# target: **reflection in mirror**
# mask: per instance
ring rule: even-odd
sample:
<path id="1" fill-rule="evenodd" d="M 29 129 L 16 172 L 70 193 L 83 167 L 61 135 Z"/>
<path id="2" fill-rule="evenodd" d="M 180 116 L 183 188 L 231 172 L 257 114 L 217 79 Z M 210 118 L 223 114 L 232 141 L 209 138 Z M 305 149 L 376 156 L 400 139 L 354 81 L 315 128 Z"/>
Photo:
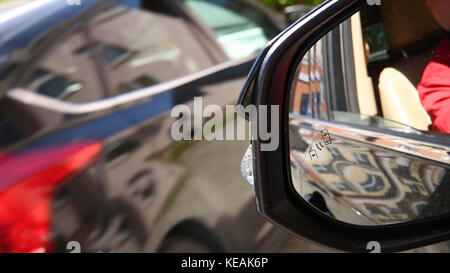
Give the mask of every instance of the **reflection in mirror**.
<path id="1" fill-rule="evenodd" d="M 443 123 L 450 123 L 450 117 L 444 109 L 450 107 L 449 83 L 450 70 L 442 71 L 440 76 L 426 76 L 431 66 L 444 58 L 439 52 L 450 52 L 448 35 L 430 14 L 416 20 L 411 25 L 410 15 L 400 16 L 405 9 L 418 8 L 419 1 L 385 1 L 382 5 L 365 8 L 325 35 L 300 60 L 291 85 L 289 111 L 289 148 L 292 183 L 299 195 L 328 216 L 347 223 L 363 225 L 382 225 L 398 223 L 450 213 L 450 139 Z M 440 101 L 430 95 L 430 81 L 434 81 L 433 92 L 439 95 Z M 445 62 L 450 62 L 448 53 Z"/>

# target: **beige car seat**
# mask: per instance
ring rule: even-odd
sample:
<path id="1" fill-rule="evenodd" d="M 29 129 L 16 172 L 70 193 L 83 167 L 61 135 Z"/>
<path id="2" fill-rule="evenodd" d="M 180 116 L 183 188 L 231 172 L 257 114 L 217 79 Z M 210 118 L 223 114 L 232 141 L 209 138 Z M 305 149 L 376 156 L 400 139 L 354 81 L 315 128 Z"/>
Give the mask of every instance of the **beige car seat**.
<path id="1" fill-rule="evenodd" d="M 402 73 L 395 69 L 388 67 L 383 70 L 380 75 L 379 84 L 380 97 L 382 108 L 384 118 L 402 123 L 414 128 L 421 130 L 428 130 L 428 126 L 432 123 L 429 116 L 421 104 L 417 89 L 414 86 Z"/>

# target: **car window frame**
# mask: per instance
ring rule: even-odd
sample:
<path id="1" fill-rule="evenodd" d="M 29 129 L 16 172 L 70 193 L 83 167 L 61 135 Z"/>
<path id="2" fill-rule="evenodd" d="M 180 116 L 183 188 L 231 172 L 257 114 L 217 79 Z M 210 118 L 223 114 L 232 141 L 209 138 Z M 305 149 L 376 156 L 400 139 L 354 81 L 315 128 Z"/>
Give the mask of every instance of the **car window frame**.
<path id="1" fill-rule="evenodd" d="M 212 29 L 207 26 L 198 16 L 181 1 L 168 0 L 168 5 L 170 5 L 185 17 L 187 25 L 192 31 L 193 35 L 200 36 L 199 38 L 203 38 L 209 46 L 207 49 L 217 60 L 217 62 L 225 61 L 230 59 L 221 45 L 217 42 L 215 34 Z"/>
<path id="2" fill-rule="evenodd" d="M 193 21 L 196 27 L 207 36 L 208 40 L 214 44 L 221 53 L 227 60 L 231 60 L 231 59 L 226 52 L 222 45 L 218 42 L 217 37 L 213 30 L 197 15 L 184 3 L 180 1 L 176 1 L 180 7 L 189 19 Z M 275 20 L 269 13 L 269 12 L 265 10 L 260 6 L 250 1 L 244 0 L 234 0 L 236 1 L 253 8 L 264 17 L 266 18 L 273 28 L 281 32 L 283 28 L 280 23 Z M 259 53 L 256 53 L 249 56 L 254 56 L 255 60 Z M 167 2 L 171 2 L 174 0 L 170 0 Z M 265 48 L 261 48 L 260 52 L 261 51 Z"/>

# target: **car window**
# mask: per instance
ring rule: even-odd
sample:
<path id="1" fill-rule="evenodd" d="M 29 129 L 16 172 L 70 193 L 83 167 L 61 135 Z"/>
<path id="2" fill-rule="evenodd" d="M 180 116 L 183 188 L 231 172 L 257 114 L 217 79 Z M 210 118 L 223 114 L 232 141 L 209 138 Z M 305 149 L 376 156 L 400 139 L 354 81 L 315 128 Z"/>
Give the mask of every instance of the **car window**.
<path id="1" fill-rule="evenodd" d="M 427 10 L 423 10 L 423 1 L 388 1 L 382 5 L 365 8 L 361 11 L 360 22 L 363 41 L 359 42 L 365 47 L 366 68 L 364 72 L 372 81 L 372 86 L 377 110 L 372 115 L 396 122 L 421 131 L 433 131 L 450 133 L 450 128 L 443 128 L 449 123 L 442 120 L 446 110 L 450 105 L 450 101 L 444 94 L 449 92 L 448 85 L 449 74 L 448 65 L 449 61 L 448 52 L 450 42 L 442 24 L 437 19 L 438 14 L 433 12 L 442 7 L 435 4 Z M 364 104 L 360 103 L 360 110 L 364 112 Z M 358 95 L 364 95 L 362 90 L 358 90 Z"/>
<path id="2" fill-rule="evenodd" d="M 412 134 L 421 134 L 429 132 L 450 134 L 450 106 L 449 91 L 450 37 L 449 32 L 445 30 L 445 22 L 439 22 L 439 2 L 429 1 L 430 5 L 437 4 L 422 15 L 419 11 L 423 6 L 423 1 L 387 1 L 380 5 L 368 6 L 344 22 L 329 33 L 312 47 L 299 65 L 295 82 L 291 90 L 291 113 L 309 116 L 313 118 L 371 127 Z"/>
<path id="3" fill-rule="evenodd" d="M 212 29 L 216 36 L 218 43 L 222 46 L 224 50 L 231 59 L 237 59 L 249 56 L 260 51 L 267 43 L 271 39 L 278 33 L 276 27 L 271 24 L 265 15 L 253 7 L 251 7 L 243 2 L 234 0 L 184 0 L 185 5 L 196 14 L 208 27 Z"/>

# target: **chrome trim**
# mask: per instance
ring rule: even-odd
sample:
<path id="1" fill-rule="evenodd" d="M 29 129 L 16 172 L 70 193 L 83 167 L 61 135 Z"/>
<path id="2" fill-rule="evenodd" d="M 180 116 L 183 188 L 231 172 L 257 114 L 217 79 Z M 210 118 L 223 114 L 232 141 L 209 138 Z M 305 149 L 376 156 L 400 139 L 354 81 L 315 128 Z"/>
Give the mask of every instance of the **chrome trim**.
<path id="1" fill-rule="evenodd" d="M 318 131 L 326 129 L 333 135 L 357 141 L 387 149 L 392 150 L 435 161 L 446 164 L 450 164 L 450 146 L 442 145 L 425 141 L 411 139 L 409 138 L 391 135 L 386 133 L 375 131 L 368 129 L 353 128 L 351 125 L 335 123 L 313 119 L 304 116 L 296 115 L 290 115 L 290 124 L 303 128 L 313 129 Z"/>
<path id="2" fill-rule="evenodd" d="M 10 90 L 5 94 L 9 98 L 22 103 L 35 106 L 65 114 L 85 114 L 109 109 L 120 105 L 149 97 L 180 86 L 226 69 L 238 66 L 254 59 L 256 56 L 251 56 L 244 59 L 226 61 L 192 74 L 176 79 L 120 95 L 98 101 L 78 104 L 64 101 L 38 94 L 32 91 L 21 88 L 15 88 Z"/>

